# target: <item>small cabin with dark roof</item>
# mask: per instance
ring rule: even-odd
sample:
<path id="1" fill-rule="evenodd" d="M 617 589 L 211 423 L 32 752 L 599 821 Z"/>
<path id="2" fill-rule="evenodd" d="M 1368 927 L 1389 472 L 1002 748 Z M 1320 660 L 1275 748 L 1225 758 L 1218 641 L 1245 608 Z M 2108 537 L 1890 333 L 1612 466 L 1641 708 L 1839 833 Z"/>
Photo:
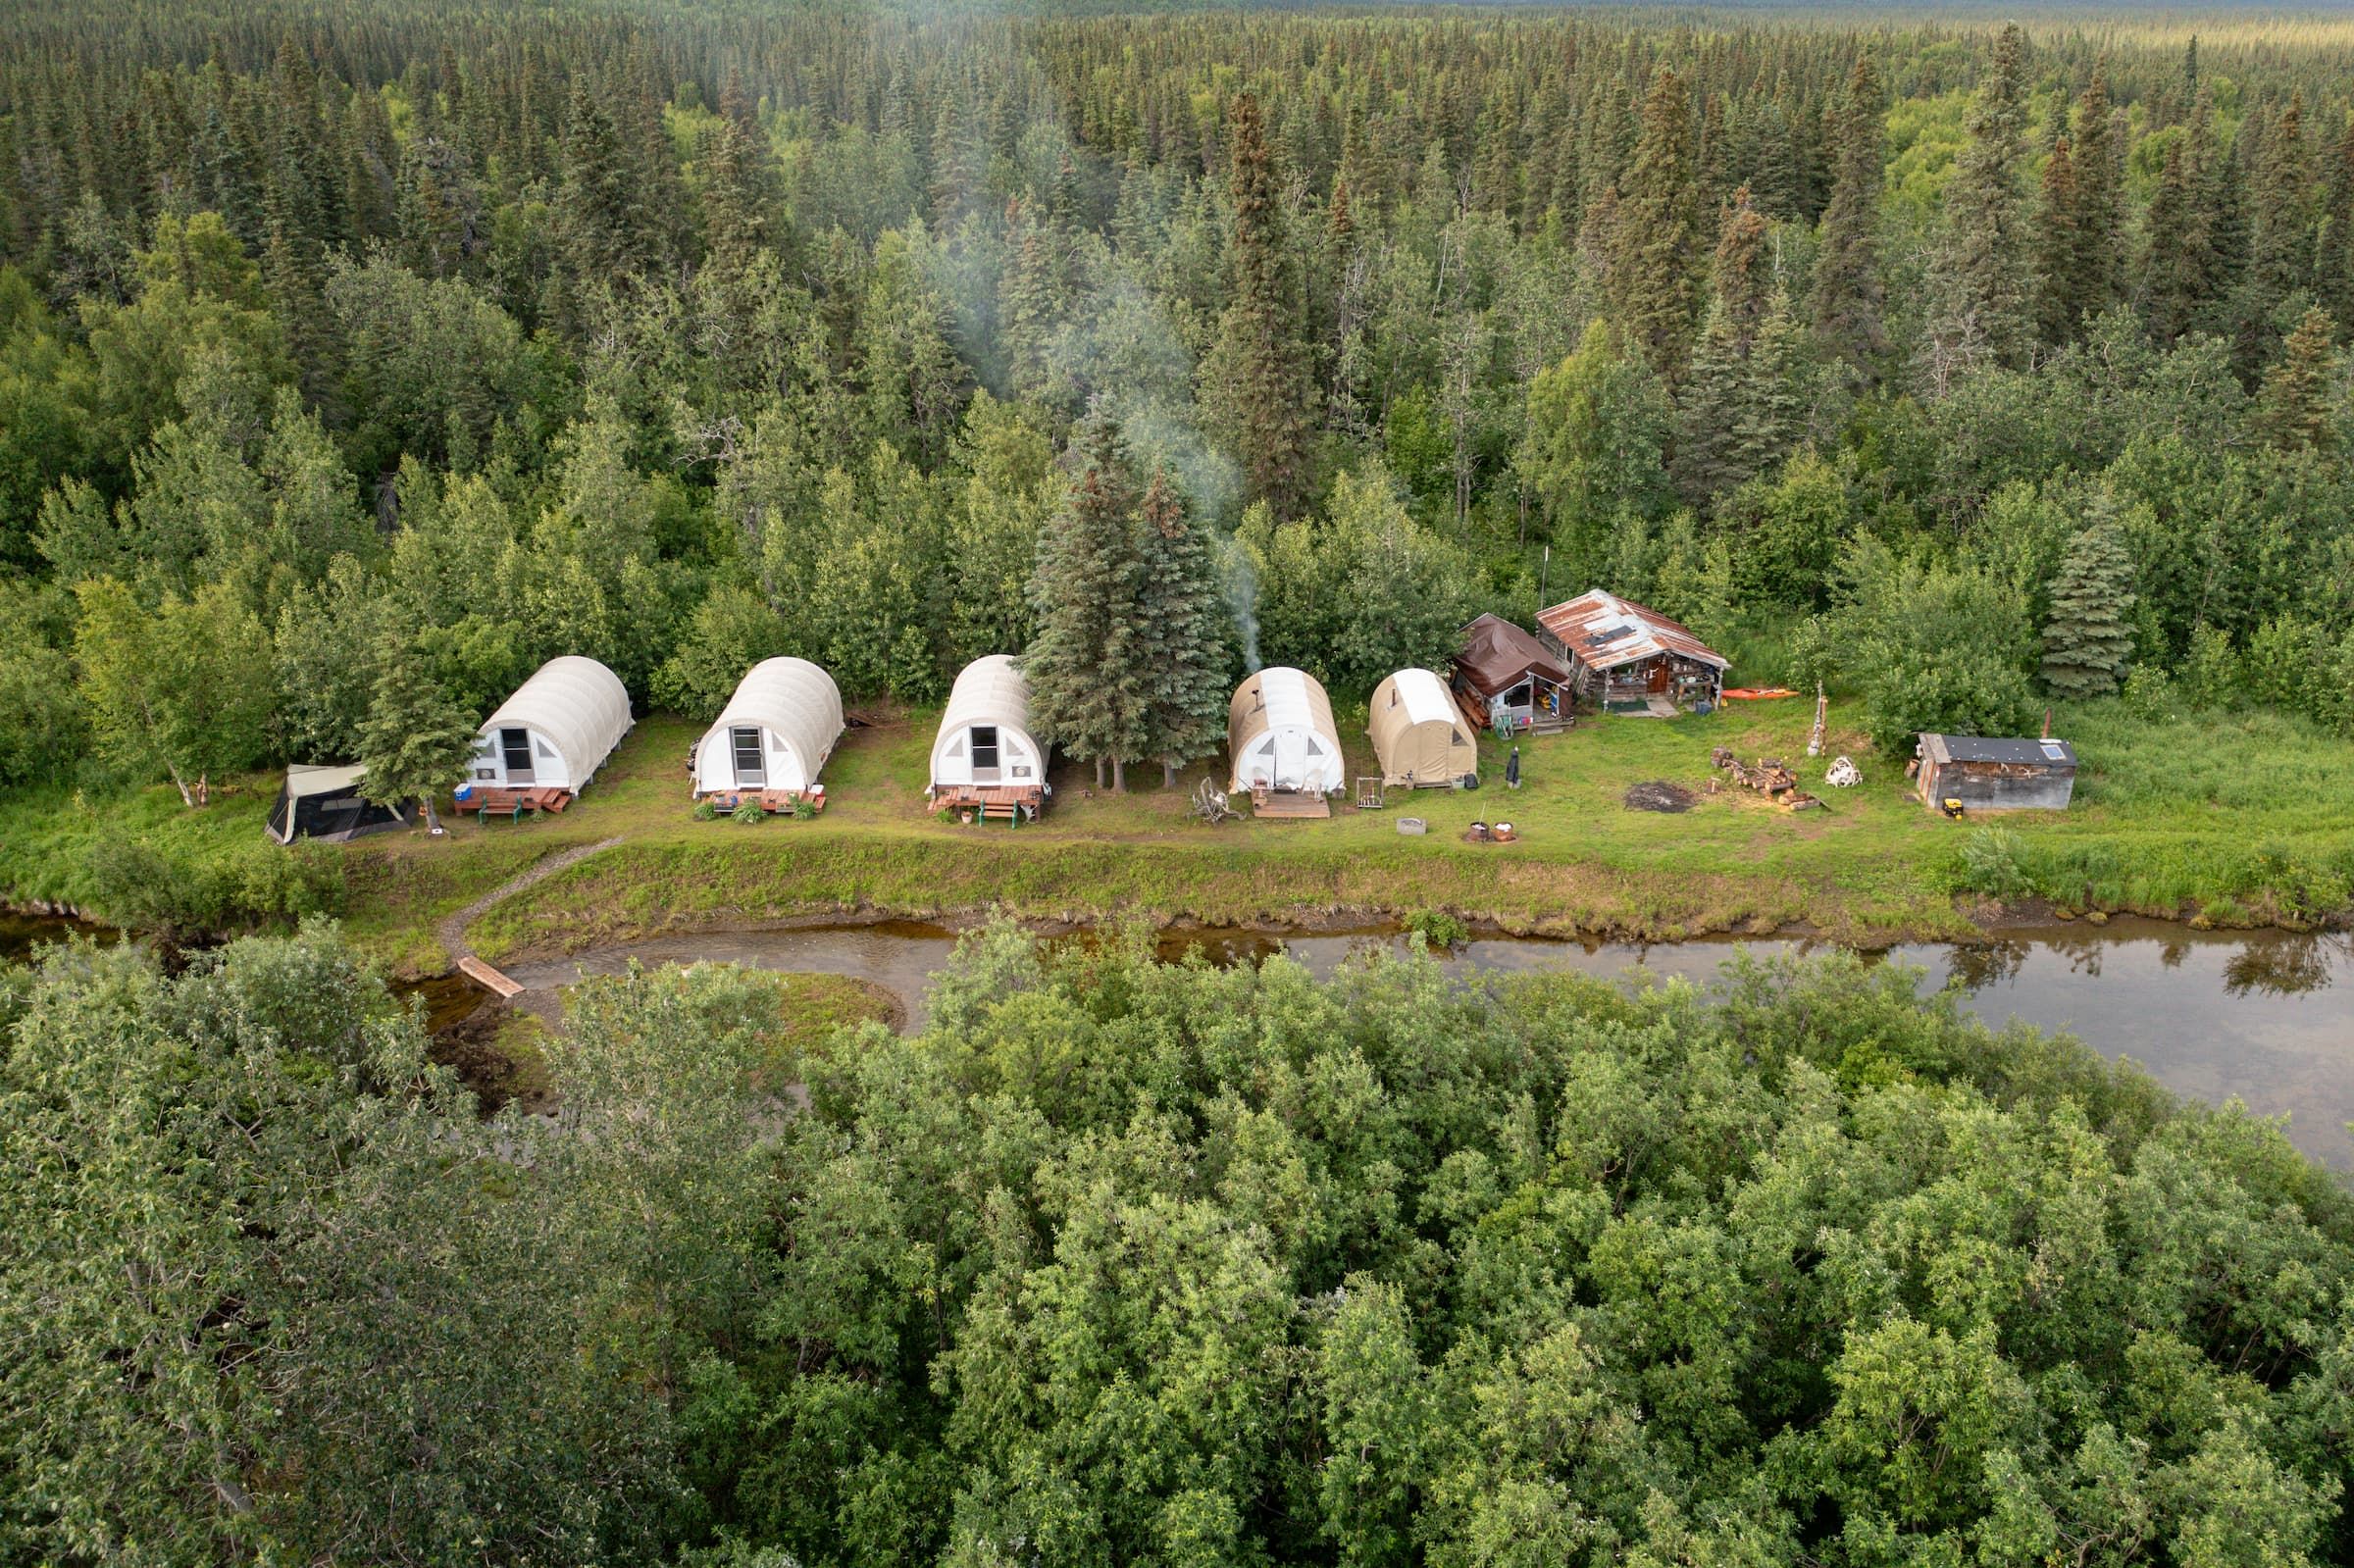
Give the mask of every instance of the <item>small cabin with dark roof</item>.
<path id="1" fill-rule="evenodd" d="M 2077 769 L 2076 756 L 2069 742 L 2048 738 L 1994 738 L 1924 733 L 1919 735 L 1917 784 L 1921 799 L 1931 810 L 1941 810 L 1947 801 L 1956 801 L 1965 812 L 2066 809 L 2071 802 Z"/>
<path id="2" fill-rule="evenodd" d="M 1719 702 L 1729 661 L 1700 640 L 1690 630 L 1650 608 L 1599 589 L 1540 612 L 1538 621 L 1546 641 L 1570 666 L 1576 691 L 1606 712 L 1671 717 L 1679 710 Z"/>
<path id="3" fill-rule="evenodd" d="M 1500 732 L 1550 731 L 1566 727 L 1571 721 L 1570 670 L 1532 633 L 1492 614 L 1484 614 L 1461 630 L 1459 649 L 1454 662 L 1452 683 L 1465 711 Z"/>

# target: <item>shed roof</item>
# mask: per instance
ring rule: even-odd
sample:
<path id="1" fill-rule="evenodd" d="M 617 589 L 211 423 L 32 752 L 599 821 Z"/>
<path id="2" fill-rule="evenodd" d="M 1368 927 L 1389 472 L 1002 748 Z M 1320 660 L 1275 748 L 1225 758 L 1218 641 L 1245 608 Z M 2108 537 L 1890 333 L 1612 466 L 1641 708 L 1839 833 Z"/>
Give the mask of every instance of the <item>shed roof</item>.
<path id="1" fill-rule="evenodd" d="M 598 661 L 581 656 L 561 656 L 545 663 L 482 725 L 485 733 L 506 727 L 528 727 L 546 738 L 556 749 L 574 785 L 586 782 L 631 728 L 629 695 L 620 679 Z"/>
<path id="2" fill-rule="evenodd" d="M 706 738 L 735 727 L 757 725 L 783 737 L 791 746 L 811 779 L 844 730 L 843 708 L 837 683 L 822 667 L 798 657 L 777 657 L 762 661 L 745 674 L 724 710 L 706 733 Z"/>
<path id="3" fill-rule="evenodd" d="M 1558 683 L 1569 681 L 1570 673 L 1536 636 L 1517 626 L 1491 614 L 1483 614 L 1461 630 L 1461 646 L 1456 660 L 1457 668 L 1478 691 L 1491 695 L 1511 687 L 1531 673 Z"/>
<path id="4" fill-rule="evenodd" d="M 1938 764 L 1977 762 L 2036 765 L 2073 769 L 2077 761 L 2072 745 L 2065 740 L 2012 737 L 1982 737 L 1924 733 L 1920 736 L 1921 750 Z"/>
<path id="5" fill-rule="evenodd" d="M 1700 640 L 1689 629 L 1656 611 L 1604 590 L 1598 589 L 1540 612 L 1538 621 L 1578 661 L 1595 670 L 1609 669 L 1669 653 L 1711 665 L 1719 670 L 1729 669 L 1729 661 Z"/>

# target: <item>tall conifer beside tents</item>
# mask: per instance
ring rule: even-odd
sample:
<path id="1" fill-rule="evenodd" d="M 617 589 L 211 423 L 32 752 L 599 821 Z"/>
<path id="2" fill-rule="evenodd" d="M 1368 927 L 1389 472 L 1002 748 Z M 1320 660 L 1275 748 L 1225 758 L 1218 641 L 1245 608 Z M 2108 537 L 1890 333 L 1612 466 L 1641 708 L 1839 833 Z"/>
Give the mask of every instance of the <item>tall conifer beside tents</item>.
<path id="1" fill-rule="evenodd" d="M 483 724 L 470 775 L 477 789 L 550 791 L 570 795 L 583 789 L 633 725 L 628 692 L 619 678 L 595 659 L 563 655 L 543 665 Z"/>
<path id="2" fill-rule="evenodd" d="M 1409 787 L 1477 786 L 1477 740 L 1444 683 L 1429 670 L 1413 668 L 1393 673 L 1375 689 L 1369 706 L 1368 731 L 1381 766 L 1385 784 Z"/>
<path id="3" fill-rule="evenodd" d="M 1346 787 L 1346 768 L 1328 697 L 1322 685 L 1300 669 L 1276 666 L 1251 675 L 1233 694 L 1229 711 L 1230 787 L 1236 792 L 1264 790 L 1324 794 Z"/>
<path id="4" fill-rule="evenodd" d="M 817 777 L 845 726 L 838 685 L 822 667 L 794 656 L 763 660 L 744 675 L 725 708 L 695 746 L 692 792 L 697 796 L 735 796 L 746 793 L 805 795 L 822 789 Z"/>

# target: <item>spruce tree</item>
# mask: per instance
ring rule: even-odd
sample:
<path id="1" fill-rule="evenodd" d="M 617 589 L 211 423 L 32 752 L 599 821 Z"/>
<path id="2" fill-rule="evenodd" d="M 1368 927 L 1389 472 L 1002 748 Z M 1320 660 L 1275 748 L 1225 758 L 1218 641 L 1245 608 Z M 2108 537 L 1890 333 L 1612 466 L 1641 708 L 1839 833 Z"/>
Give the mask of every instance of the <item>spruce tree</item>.
<path id="1" fill-rule="evenodd" d="M 2327 311 L 2315 305 L 2307 310 L 2296 329 L 2285 338 L 2281 359 L 2269 371 L 2257 397 L 2251 424 L 2261 439 L 2281 450 L 2328 450 L 2333 443 L 2328 413 L 2334 324 Z"/>
<path id="2" fill-rule="evenodd" d="M 1242 462 L 1247 497 L 1266 500 L 1279 519 L 1294 517 L 1305 506 L 1309 491 L 1312 392 L 1308 372 L 1308 357 L 1259 106 L 1255 96 L 1246 92 L 1236 98 L 1231 126 L 1229 264 L 1231 294 L 1221 318 L 1217 339 L 1202 368 L 1203 399 Z"/>
<path id="3" fill-rule="evenodd" d="M 1696 239 L 1688 94 L 1672 68 L 1662 66 L 1642 106 L 1641 130 L 1618 188 L 1616 224 L 1617 252 L 1612 290 L 1621 333 L 1657 373 L 1672 382 L 1681 374 L 1691 347 L 1694 293 L 1692 262 Z"/>
<path id="4" fill-rule="evenodd" d="M 1700 502 L 1740 484 L 1782 448 L 1778 433 L 1786 422 L 1776 405 L 1786 396 L 1787 342 L 1776 340 L 1777 365 L 1760 365 L 1756 351 L 1769 313 L 1779 309 L 1786 337 L 1788 313 L 1771 281 L 1765 246 L 1766 224 L 1754 208 L 1747 187 L 1740 188 L 1723 214 L 1715 256 L 1714 296 L 1681 392 L 1676 478 L 1688 498 Z"/>
<path id="5" fill-rule="evenodd" d="M 2075 191 L 2073 227 L 2076 251 L 2072 271 L 2074 301 L 2079 317 L 2096 316 L 2110 308 L 2122 295 L 2123 231 L 2122 165 L 2105 71 L 2097 67 L 2078 103 L 2071 145 Z"/>
<path id="6" fill-rule="evenodd" d="M 1855 382 L 1870 383 L 1889 345 L 1881 314 L 1885 296 L 1879 270 L 1878 206 L 1883 180 L 1882 134 L 1886 104 L 1868 58 L 1858 58 L 1833 119 L 1834 174 L 1830 199 L 1822 214 L 1820 246 L 1815 270 L 1814 328 L 1825 357 L 1844 363 Z"/>
<path id="7" fill-rule="evenodd" d="M 2067 342 L 2073 334 L 2085 309 L 2080 292 L 2078 230 L 2080 195 L 2069 139 L 2062 135 L 2049 155 L 2041 183 L 2036 235 L 2036 317 L 2038 336 L 2043 343 L 2054 346 Z"/>
<path id="8" fill-rule="evenodd" d="M 2132 649 L 2132 567 L 2114 514 L 2114 503 L 2103 497 L 2089 526 L 2074 538 L 2052 585 L 2049 610 L 2043 632 L 2042 675 L 2047 686 L 2062 698 L 2080 699 L 2112 694 L 2119 688 Z"/>
<path id="9" fill-rule="evenodd" d="M 2024 163 L 2024 39 L 2020 27 L 2010 24 L 1999 37 L 1988 74 L 1972 100 L 1966 122 L 1969 136 L 1945 194 L 1945 234 L 1934 267 L 1939 299 L 1932 327 L 1932 379 L 1939 387 L 1952 373 L 1985 361 L 2009 365 L 2023 362 L 2031 329 L 2024 203 L 2019 181 Z"/>
<path id="10" fill-rule="evenodd" d="M 2213 296 L 2214 263 L 2210 215 L 2201 201 L 2195 142 L 2186 137 L 2170 142 L 2146 217 L 2147 238 L 2141 284 L 2152 336 L 2162 344 L 2173 344 L 2201 323 Z"/>
<path id="11" fill-rule="evenodd" d="M 1146 755 L 1144 675 L 1138 660 L 1136 526 L 1137 498 L 1118 425 L 1098 407 L 1075 430 L 1069 458 L 1074 478 L 1060 509 L 1041 531 L 1038 562 L 1029 590 L 1038 628 L 1021 665 L 1032 690 L 1031 718 L 1040 739 L 1093 764 L 1100 788 L 1111 764 L 1115 786 L 1124 784 L 1124 763 Z"/>
<path id="12" fill-rule="evenodd" d="M 2316 286 L 2322 302 L 2337 320 L 2354 319 L 2354 116 L 2348 117 L 2328 162 L 2325 204 L 2325 225 L 2317 252 L 2323 263 L 2317 267 Z"/>
<path id="13" fill-rule="evenodd" d="M 386 649 L 367 715 L 359 731 L 362 795 L 373 803 L 396 807 L 414 800 L 423 804 L 430 828 L 439 831 L 435 796 L 465 779 L 474 750 L 476 728 L 473 717 L 452 700 L 409 648 Z"/>
<path id="14" fill-rule="evenodd" d="M 1224 736 L 1228 697 L 1227 629 L 1230 622 L 1208 531 L 1188 510 L 1165 470 L 1156 467 L 1142 498 L 1138 531 L 1139 582 L 1133 614 L 1137 629 L 1135 658 L 1147 683 L 1146 753 L 1162 759 L 1165 787 L 1173 786 L 1181 765 L 1215 749 Z"/>
<path id="15" fill-rule="evenodd" d="M 2253 189 L 2249 280 L 2255 289 L 2254 312 L 2269 319 L 2281 302 L 2309 284 L 2313 268 L 2314 181 L 2303 126 L 2304 101 L 2299 89 L 2266 131 Z"/>

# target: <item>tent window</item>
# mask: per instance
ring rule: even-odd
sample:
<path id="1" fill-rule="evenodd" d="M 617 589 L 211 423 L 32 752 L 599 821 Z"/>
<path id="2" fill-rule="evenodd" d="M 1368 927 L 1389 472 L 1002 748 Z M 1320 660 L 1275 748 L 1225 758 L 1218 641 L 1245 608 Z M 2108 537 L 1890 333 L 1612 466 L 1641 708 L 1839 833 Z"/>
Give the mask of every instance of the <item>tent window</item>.
<path id="1" fill-rule="evenodd" d="M 537 743 L 537 754 L 542 760 L 553 761 L 557 760 L 557 754 L 546 741 L 541 740 Z"/>
<path id="2" fill-rule="evenodd" d="M 1452 744 L 1458 746 L 1465 744 L 1464 738 L 1458 730 L 1451 730 L 1451 736 Z"/>
<path id="3" fill-rule="evenodd" d="M 1324 751 L 1320 742 L 1312 736 L 1308 736 L 1305 741 L 1305 754 L 1309 757 L 1320 757 L 1324 755 Z"/>
<path id="4" fill-rule="evenodd" d="M 998 732 L 996 726 L 977 726 L 972 727 L 972 765 L 975 771 L 996 770 L 999 765 Z"/>
<path id="5" fill-rule="evenodd" d="M 731 735 L 737 781 L 741 784 L 757 784 L 764 780 L 760 732 L 756 727 L 733 728 Z"/>

